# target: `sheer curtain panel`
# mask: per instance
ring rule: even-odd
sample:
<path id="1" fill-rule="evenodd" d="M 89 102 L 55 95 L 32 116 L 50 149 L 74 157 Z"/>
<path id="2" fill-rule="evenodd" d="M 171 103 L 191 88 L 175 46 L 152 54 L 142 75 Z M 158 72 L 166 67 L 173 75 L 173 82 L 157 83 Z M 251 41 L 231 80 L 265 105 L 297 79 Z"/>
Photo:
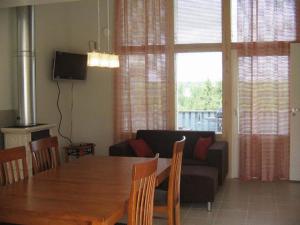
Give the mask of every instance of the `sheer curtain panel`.
<path id="1" fill-rule="evenodd" d="M 168 23 L 168 7 L 167 0 L 115 0 L 116 8 L 116 49 L 120 57 L 120 67 L 117 71 L 114 84 L 115 92 L 115 141 L 131 138 L 133 134 L 139 129 L 166 129 L 170 127 L 170 122 L 168 117 L 170 108 L 169 91 L 172 86 L 168 72 L 168 64 L 169 60 L 168 55 Z"/>
<path id="2" fill-rule="evenodd" d="M 238 104 L 239 110 L 239 136 L 240 158 L 240 178 L 245 180 L 256 179 L 265 181 L 269 181 L 289 178 L 289 105 L 290 85 L 289 58 L 290 42 L 298 40 L 299 35 L 297 32 L 299 11 L 296 0 L 237 0 L 237 24 L 239 80 L 238 78 L 239 100 Z"/>

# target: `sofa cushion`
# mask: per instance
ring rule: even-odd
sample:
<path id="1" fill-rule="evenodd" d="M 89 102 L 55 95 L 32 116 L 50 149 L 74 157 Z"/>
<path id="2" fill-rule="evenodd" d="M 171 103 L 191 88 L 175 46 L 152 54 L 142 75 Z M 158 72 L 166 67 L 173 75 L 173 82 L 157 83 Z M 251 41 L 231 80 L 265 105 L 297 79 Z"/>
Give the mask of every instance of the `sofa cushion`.
<path id="1" fill-rule="evenodd" d="M 204 166 L 182 166 L 181 187 L 181 202 L 213 202 L 216 191 L 217 193 L 218 181 L 218 172 L 217 168 Z"/>
<path id="2" fill-rule="evenodd" d="M 213 142 L 211 137 L 203 138 L 204 137 L 199 137 L 196 144 L 194 148 L 194 153 L 193 155 L 195 159 L 202 160 L 206 160 L 207 155 L 208 151 L 208 149 L 211 145 Z"/>
<path id="3" fill-rule="evenodd" d="M 208 162 L 207 161 L 192 159 L 182 159 L 182 165 L 193 166 L 191 165 L 198 166 L 207 166 L 208 164 Z"/>
<path id="4" fill-rule="evenodd" d="M 135 152 L 136 156 L 141 157 L 154 157 L 154 153 L 153 152 L 146 142 L 142 139 L 131 139 L 133 140 L 129 140 L 129 144 Z"/>
<path id="5" fill-rule="evenodd" d="M 160 153 L 160 157 L 168 158 L 172 158 L 172 151 L 174 142 L 180 140 L 184 135 L 186 138 L 186 140 L 183 152 L 183 158 L 187 158 L 192 159 L 193 155 L 194 147 L 199 137 L 212 137 L 214 143 L 215 133 L 211 131 L 192 131 L 170 130 L 138 130 L 136 136 L 137 139 L 143 139 L 150 147 L 153 151 L 153 153 Z"/>

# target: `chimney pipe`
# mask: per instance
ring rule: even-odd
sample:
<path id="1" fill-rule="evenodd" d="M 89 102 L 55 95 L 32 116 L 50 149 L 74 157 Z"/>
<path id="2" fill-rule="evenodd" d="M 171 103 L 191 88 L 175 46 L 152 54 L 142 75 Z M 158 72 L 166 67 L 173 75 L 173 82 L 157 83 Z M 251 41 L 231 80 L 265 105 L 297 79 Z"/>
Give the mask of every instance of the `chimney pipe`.
<path id="1" fill-rule="evenodd" d="M 16 8 L 17 16 L 17 67 L 18 89 L 18 105 L 17 124 L 21 126 L 29 126 L 36 125 L 36 101 L 35 76 L 36 72 L 35 65 L 35 31 L 34 10 L 34 6 L 24 6 Z"/>

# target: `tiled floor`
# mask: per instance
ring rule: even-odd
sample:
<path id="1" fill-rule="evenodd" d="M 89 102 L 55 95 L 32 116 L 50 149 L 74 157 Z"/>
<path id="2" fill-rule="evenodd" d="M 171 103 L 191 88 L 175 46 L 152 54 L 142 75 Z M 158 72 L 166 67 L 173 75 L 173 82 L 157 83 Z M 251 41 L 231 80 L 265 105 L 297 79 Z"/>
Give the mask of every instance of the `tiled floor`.
<path id="1" fill-rule="evenodd" d="M 243 182 L 238 180 L 228 179 L 218 192 L 214 203 L 212 212 L 207 212 L 206 208 L 206 204 L 182 204 L 181 211 L 181 225 L 300 225 L 300 183 L 284 182 L 264 183 L 266 182 Z M 163 218 L 156 218 L 154 221 L 154 225 L 163 225 L 167 224 L 167 220 Z"/>

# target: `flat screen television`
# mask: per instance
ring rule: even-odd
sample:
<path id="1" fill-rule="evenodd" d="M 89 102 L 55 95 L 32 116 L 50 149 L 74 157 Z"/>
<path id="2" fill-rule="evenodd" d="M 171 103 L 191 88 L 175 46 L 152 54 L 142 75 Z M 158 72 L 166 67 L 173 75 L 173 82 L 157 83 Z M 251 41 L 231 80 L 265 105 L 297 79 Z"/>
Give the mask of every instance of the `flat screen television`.
<path id="1" fill-rule="evenodd" d="M 74 80 L 84 80 L 86 79 L 87 67 L 87 55 L 83 54 L 78 54 L 65 52 L 57 51 L 56 50 L 55 54 L 53 66 L 53 80 L 69 79 Z"/>

